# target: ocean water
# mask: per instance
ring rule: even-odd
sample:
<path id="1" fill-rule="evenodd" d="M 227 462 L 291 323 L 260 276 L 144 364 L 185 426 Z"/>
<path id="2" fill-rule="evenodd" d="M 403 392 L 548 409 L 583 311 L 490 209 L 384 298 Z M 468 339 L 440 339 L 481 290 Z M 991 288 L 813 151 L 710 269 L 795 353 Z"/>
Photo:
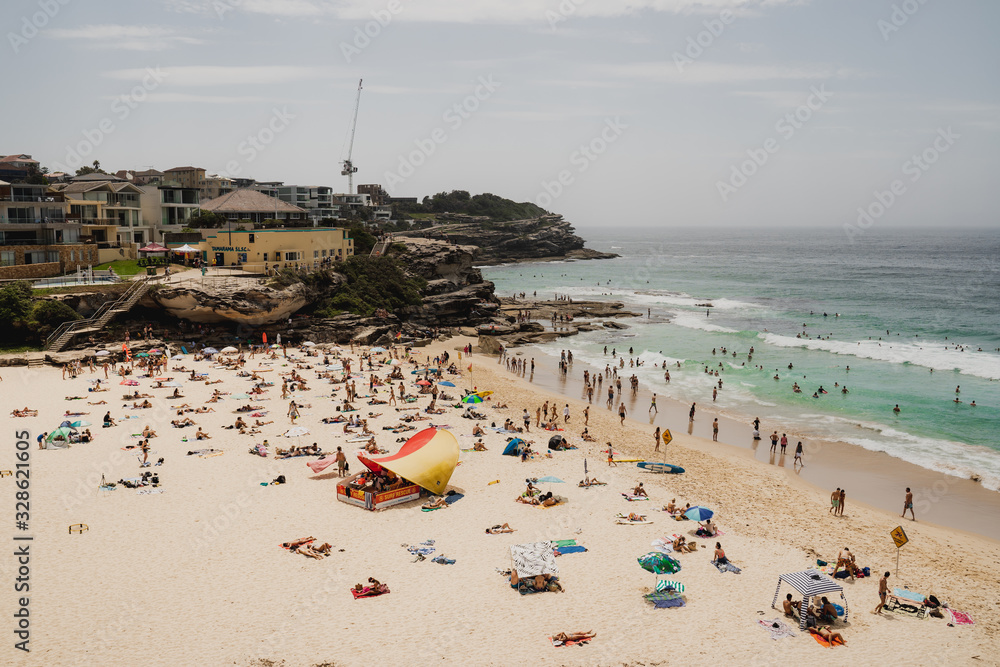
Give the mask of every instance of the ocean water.
<path id="1" fill-rule="evenodd" d="M 519 264 L 483 268 L 501 297 L 522 291 L 548 299 L 559 293 L 576 299 L 619 300 L 645 317 L 621 320 L 629 329 L 588 332 L 541 347 L 549 355 L 571 346 L 576 359 L 602 367 L 611 360 L 611 350 L 643 360 L 644 366 L 624 369 L 626 377 L 634 371 L 644 385 L 662 395 L 707 406 L 717 378 L 703 369 L 719 370 L 724 386 L 712 408 L 735 419 L 777 421 L 800 434 L 851 443 L 961 478 L 977 475 L 988 489 L 1000 488 L 1000 230 L 869 230 L 852 244 L 840 230 L 668 230 L 616 228 L 582 232 L 590 247 L 621 254 L 613 260 Z M 662 361 L 667 361 L 672 382 L 665 384 Z M 821 385 L 828 393 L 812 398 Z M 803 393 L 791 391 L 796 381 Z"/>

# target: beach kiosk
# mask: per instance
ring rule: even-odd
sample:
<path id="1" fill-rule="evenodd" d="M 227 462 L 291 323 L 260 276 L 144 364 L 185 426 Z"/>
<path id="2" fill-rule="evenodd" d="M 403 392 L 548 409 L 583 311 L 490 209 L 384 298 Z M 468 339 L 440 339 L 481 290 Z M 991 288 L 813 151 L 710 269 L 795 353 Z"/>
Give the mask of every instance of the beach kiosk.
<path id="1" fill-rule="evenodd" d="M 458 462 L 460 453 L 459 443 L 451 431 L 429 428 L 419 432 L 408 440 L 396 454 L 379 458 L 370 458 L 363 452 L 358 453 L 359 461 L 375 474 L 390 472 L 408 482 L 398 488 L 377 492 L 369 486 L 364 486 L 363 473 L 359 473 L 339 483 L 337 487 L 337 499 L 343 502 L 372 510 L 380 509 L 418 499 L 424 490 L 434 494 L 443 494 Z"/>

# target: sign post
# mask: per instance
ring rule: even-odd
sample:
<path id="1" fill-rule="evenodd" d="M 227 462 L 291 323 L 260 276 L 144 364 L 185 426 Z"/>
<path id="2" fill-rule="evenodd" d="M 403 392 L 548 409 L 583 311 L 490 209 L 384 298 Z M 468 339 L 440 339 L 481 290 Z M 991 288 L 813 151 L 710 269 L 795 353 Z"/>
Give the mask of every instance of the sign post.
<path id="1" fill-rule="evenodd" d="M 664 429 L 661 437 L 664 445 L 669 445 L 672 440 L 672 435 L 669 429 Z"/>
<path id="2" fill-rule="evenodd" d="M 891 537 L 892 537 L 897 549 L 896 576 L 898 576 L 900 549 L 908 542 L 908 538 L 903 529 L 902 526 L 898 526 L 890 532 Z"/>

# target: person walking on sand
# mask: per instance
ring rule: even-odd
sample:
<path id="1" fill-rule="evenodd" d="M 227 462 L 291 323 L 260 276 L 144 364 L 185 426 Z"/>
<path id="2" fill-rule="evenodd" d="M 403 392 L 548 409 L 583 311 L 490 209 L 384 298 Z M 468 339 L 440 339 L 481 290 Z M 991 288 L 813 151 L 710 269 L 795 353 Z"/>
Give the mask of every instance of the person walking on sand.
<path id="1" fill-rule="evenodd" d="M 693 422 L 695 418 L 696 407 L 696 403 L 693 402 L 689 412 L 689 422 Z"/>
<path id="2" fill-rule="evenodd" d="M 541 416 L 542 412 L 541 411 L 541 407 L 537 408 L 536 409 L 536 427 L 540 427 Z"/>
<path id="3" fill-rule="evenodd" d="M 795 451 L 793 465 L 797 464 L 801 467 L 804 467 L 804 462 L 802 457 L 803 451 L 803 446 L 801 441 L 798 441 Z"/>
<path id="4" fill-rule="evenodd" d="M 344 477 L 346 472 L 347 462 L 346 457 L 343 451 L 341 446 L 338 446 L 336 453 L 336 460 L 338 467 L 338 477 Z"/>
<path id="5" fill-rule="evenodd" d="M 890 572 L 886 571 L 883 576 L 879 581 L 879 593 L 880 602 L 872 613 L 875 614 L 881 614 L 881 611 L 885 604 L 888 592 L 888 579 L 890 576 Z"/>
<path id="6" fill-rule="evenodd" d="M 771 454 L 772 453 L 776 452 L 779 436 L 775 430 L 770 437 L 772 444 L 770 450 Z"/>
<path id="7" fill-rule="evenodd" d="M 589 406 L 585 407 L 583 412 L 584 420 L 584 425 L 585 427 L 589 425 Z"/>
<path id="8" fill-rule="evenodd" d="M 522 418 L 524 426 L 526 432 L 530 432 L 530 425 L 531 417 L 529 412 L 524 407 Z"/>
<path id="9" fill-rule="evenodd" d="M 618 410 L 620 418 L 620 423 L 623 427 L 627 412 L 626 408 L 624 402 L 621 402 Z"/>
<path id="10" fill-rule="evenodd" d="M 828 512 L 836 515 L 839 504 L 840 492 L 839 486 L 835 491 L 830 494 L 831 506 Z"/>
<path id="11" fill-rule="evenodd" d="M 655 442 L 654 452 L 659 452 L 659 449 L 661 437 L 661 431 L 660 427 L 656 427 L 654 434 L 654 444 Z"/>
<path id="12" fill-rule="evenodd" d="M 915 521 L 915 516 L 913 508 L 913 495 L 910 488 L 907 486 L 906 491 L 903 514 L 901 514 L 901 518 L 905 518 L 905 514 L 908 509 L 910 511 L 912 520 Z"/>
<path id="13" fill-rule="evenodd" d="M 653 393 L 651 400 L 651 404 L 649 410 L 649 412 L 654 412 L 658 413 L 658 411 L 656 403 L 656 393 Z"/>
<path id="14" fill-rule="evenodd" d="M 570 409 L 568 404 L 565 404 L 563 411 L 564 423 L 568 423 L 570 419 Z"/>
<path id="15" fill-rule="evenodd" d="M 289 405 L 288 414 L 290 421 L 294 426 L 296 420 L 299 416 L 298 408 L 296 403 L 293 399 Z"/>
<path id="16" fill-rule="evenodd" d="M 838 510 L 837 515 L 842 517 L 844 514 L 844 509 L 846 505 L 846 490 L 841 488 L 839 496 Z"/>
<path id="17" fill-rule="evenodd" d="M 718 418 L 715 418 L 713 422 L 713 441 L 718 441 L 718 437 L 719 427 Z"/>
<path id="18" fill-rule="evenodd" d="M 785 455 L 788 442 L 787 435 L 782 433 L 780 440 L 780 454 Z"/>

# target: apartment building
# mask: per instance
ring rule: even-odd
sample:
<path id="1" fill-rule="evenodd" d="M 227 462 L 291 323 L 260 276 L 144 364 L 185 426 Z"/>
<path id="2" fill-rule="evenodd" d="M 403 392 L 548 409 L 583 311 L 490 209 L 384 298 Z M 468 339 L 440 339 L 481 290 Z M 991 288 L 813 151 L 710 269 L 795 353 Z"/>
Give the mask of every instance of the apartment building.
<path id="1" fill-rule="evenodd" d="M 162 241 L 164 234 L 179 232 L 187 226 L 191 218 L 198 215 L 201 204 L 200 190 L 193 188 L 188 188 L 176 185 L 147 185 L 141 187 L 140 201 L 142 212 L 142 218 L 154 227 L 156 240 Z"/>

